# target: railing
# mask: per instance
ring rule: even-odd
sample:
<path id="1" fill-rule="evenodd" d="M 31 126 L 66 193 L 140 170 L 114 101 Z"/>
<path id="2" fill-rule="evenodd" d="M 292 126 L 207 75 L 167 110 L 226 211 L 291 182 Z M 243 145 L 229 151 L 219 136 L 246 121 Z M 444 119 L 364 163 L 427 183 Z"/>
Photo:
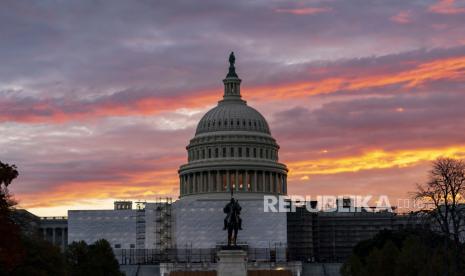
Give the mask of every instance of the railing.
<path id="1" fill-rule="evenodd" d="M 147 264 L 172 263 L 216 263 L 217 259 L 217 253 L 220 249 L 214 248 L 197 249 L 189 248 L 168 249 L 164 250 L 156 249 L 114 249 L 114 253 L 120 264 Z M 282 262 L 287 261 L 287 248 L 247 248 L 247 257 L 249 262 Z"/>
<path id="2" fill-rule="evenodd" d="M 65 216 L 54 216 L 52 217 L 40 217 L 41 220 L 66 220 L 69 218 Z"/>

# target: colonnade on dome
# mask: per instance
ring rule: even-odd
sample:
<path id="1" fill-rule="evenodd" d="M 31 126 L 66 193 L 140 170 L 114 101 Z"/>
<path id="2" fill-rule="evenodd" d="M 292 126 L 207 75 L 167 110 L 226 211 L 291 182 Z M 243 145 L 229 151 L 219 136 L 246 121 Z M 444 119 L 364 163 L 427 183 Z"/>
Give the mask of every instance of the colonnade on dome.
<path id="1" fill-rule="evenodd" d="M 215 170 L 208 170 L 196 172 L 191 172 L 180 175 L 180 192 L 181 196 L 184 196 L 192 194 L 221 192 L 231 192 L 231 188 L 235 192 L 253 192 L 260 193 L 283 194 L 287 194 L 287 176 L 285 172 L 279 171 L 256 170 L 246 169 L 219 169 Z"/>

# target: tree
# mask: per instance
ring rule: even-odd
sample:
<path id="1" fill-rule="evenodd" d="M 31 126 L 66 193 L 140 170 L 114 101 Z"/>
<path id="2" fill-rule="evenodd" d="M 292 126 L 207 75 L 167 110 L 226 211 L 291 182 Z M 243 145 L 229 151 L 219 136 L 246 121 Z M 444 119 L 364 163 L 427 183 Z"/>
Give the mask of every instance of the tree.
<path id="1" fill-rule="evenodd" d="M 460 243 L 461 232 L 462 234 L 465 230 L 465 161 L 449 158 L 440 158 L 433 162 L 433 167 L 430 172 L 429 179 L 425 184 L 417 185 L 417 192 L 414 194 L 416 199 L 424 202 L 428 206 L 433 207 L 425 210 L 436 223 L 443 235 L 454 240 L 457 247 Z"/>
<path id="2" fill-rule="evenodd" d="M 13 221 L 11 215 L 12 209 L 15 203 L 8 191 L 8 187 L 19 174 L 15 165 L 10 165 L 0 161 L 0 238 L 0 275 L 10 272 L 15 266 L 19 264 L 24 255 L 23 247 L 21 245 L 21 240 L 20 229 Z"/>
<path id="3" fill-rule="evenodd" d="M 444 252 L 450 252 L 450 240 L 454 241 L 452 249 L 454 257 L 452 261 L 453 270 L 459 270 L 461 251 L 461 237 L 465 230 L 465 163 L 461 160 L 450 158 L 439 158 L 433 162 L 433 167 L 429 174 L 429 178 L 427 182 L 423 184 L 417 185 L 417 190 L 415 194 L 415 199 L 424 202 L 426 207 L 423 211 L 431 222 L 433 229 L 444 235 Z M 445 265 L 449 265 L 448 254 L 443 254 Z M 444 275 L 448 275 L 449 269 L 445 268 Z"/>
<path id="4" fill-rule="evenodd" d="M 25 250 L 25 255 L 20 264 L 15 267 L 9 274 L 11 276 L 21 276 L 25 275 L 32 276 L 58 276 L 67 275 L 66 270 L 65 261 L 63 255 L 58 247 L 53 245 L 49 242 L 38 238 L 22 235 L 22 246 L 28 250 Z"/>
<path id="5" fill-rule="evenodd" d="M 341 268 L 341 275 L 348 276 L 361 276 L 382 275 L 405 276 L 403 275 L 416 276 L 434 276 L 443 274 L 445 270 L 450 275 L 456 276 L 463 275 L 463 270 L 457 269 L 452 267 L 447 263 L 450 259 L 443 258 L 444 255 L 449 255 L 454 254 L 452 250 L 446 251 L 442 245 L 442 240 L 440 235 L 429 230 L 425 229 L 411 229 L 397 232 L 383 230 L 372 238 L 361 242 L 354 247 L 352 255 L 348 259 Z M 465 256 L 461 256 L 460 262 L 465 264 Z"/>
<path id="6" fill-rule="evenodd" d="M 105 240 L 102 239 L 95 242 L 94 244 L 88 245 L 83 241 L 73 243 L 69 245 L 66 254 L 66 258 L 68 266 L 68 271 L 71 276 L 86 276 L 90 275 L 101 276 L 119 276 L 124 275 L 119 269 L 119 264 L 115 257 L 110 244 Z"/>

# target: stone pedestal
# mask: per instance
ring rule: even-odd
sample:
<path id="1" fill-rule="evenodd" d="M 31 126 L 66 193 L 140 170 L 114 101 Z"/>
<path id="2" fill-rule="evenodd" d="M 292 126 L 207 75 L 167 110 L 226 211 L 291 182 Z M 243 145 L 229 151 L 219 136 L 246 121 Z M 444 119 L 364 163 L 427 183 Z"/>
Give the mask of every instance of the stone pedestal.
<path id="1" fill-rule="evenodd" d="M 222 250 L 217 253 L 218 257 L 217 276 L 247 276 L 247 253 L 242 250 Z"/>

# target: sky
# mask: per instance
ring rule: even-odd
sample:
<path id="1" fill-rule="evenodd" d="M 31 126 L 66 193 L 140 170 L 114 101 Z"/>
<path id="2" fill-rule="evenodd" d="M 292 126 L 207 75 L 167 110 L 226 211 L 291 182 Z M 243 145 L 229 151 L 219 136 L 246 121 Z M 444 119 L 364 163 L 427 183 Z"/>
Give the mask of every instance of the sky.
<path id="1" fill-rule="evenodd" d="M 193 136 L 199 119 L 221 99 L 229 52 L 235 51 L 237 71 L 242 80 L 242 96 L 267 118 L 273 135 L 280 145 L 280 161 L 288 165 L 288 193 L 302 195 L 387 195 L 394 206 L 411 196 L 416 184 L 426 182 L 432 160 L 442 156 L 465 158 L 465 1 L 443 0 L 350 0 L 277 1 L 273 0 L 221 1 L 215 0 L 190 1 L 26 1 L 4 0 L 0 11 L 0 161 L 18 165 L 20 175 L 10 187 L 20 207 L 42 216 L 66 215 L 68 209 L 111 209 L 113 200 L 153 200 L 161 196 L 179 197 L 177 168 L 188 160 L 185 147 Z"/>

